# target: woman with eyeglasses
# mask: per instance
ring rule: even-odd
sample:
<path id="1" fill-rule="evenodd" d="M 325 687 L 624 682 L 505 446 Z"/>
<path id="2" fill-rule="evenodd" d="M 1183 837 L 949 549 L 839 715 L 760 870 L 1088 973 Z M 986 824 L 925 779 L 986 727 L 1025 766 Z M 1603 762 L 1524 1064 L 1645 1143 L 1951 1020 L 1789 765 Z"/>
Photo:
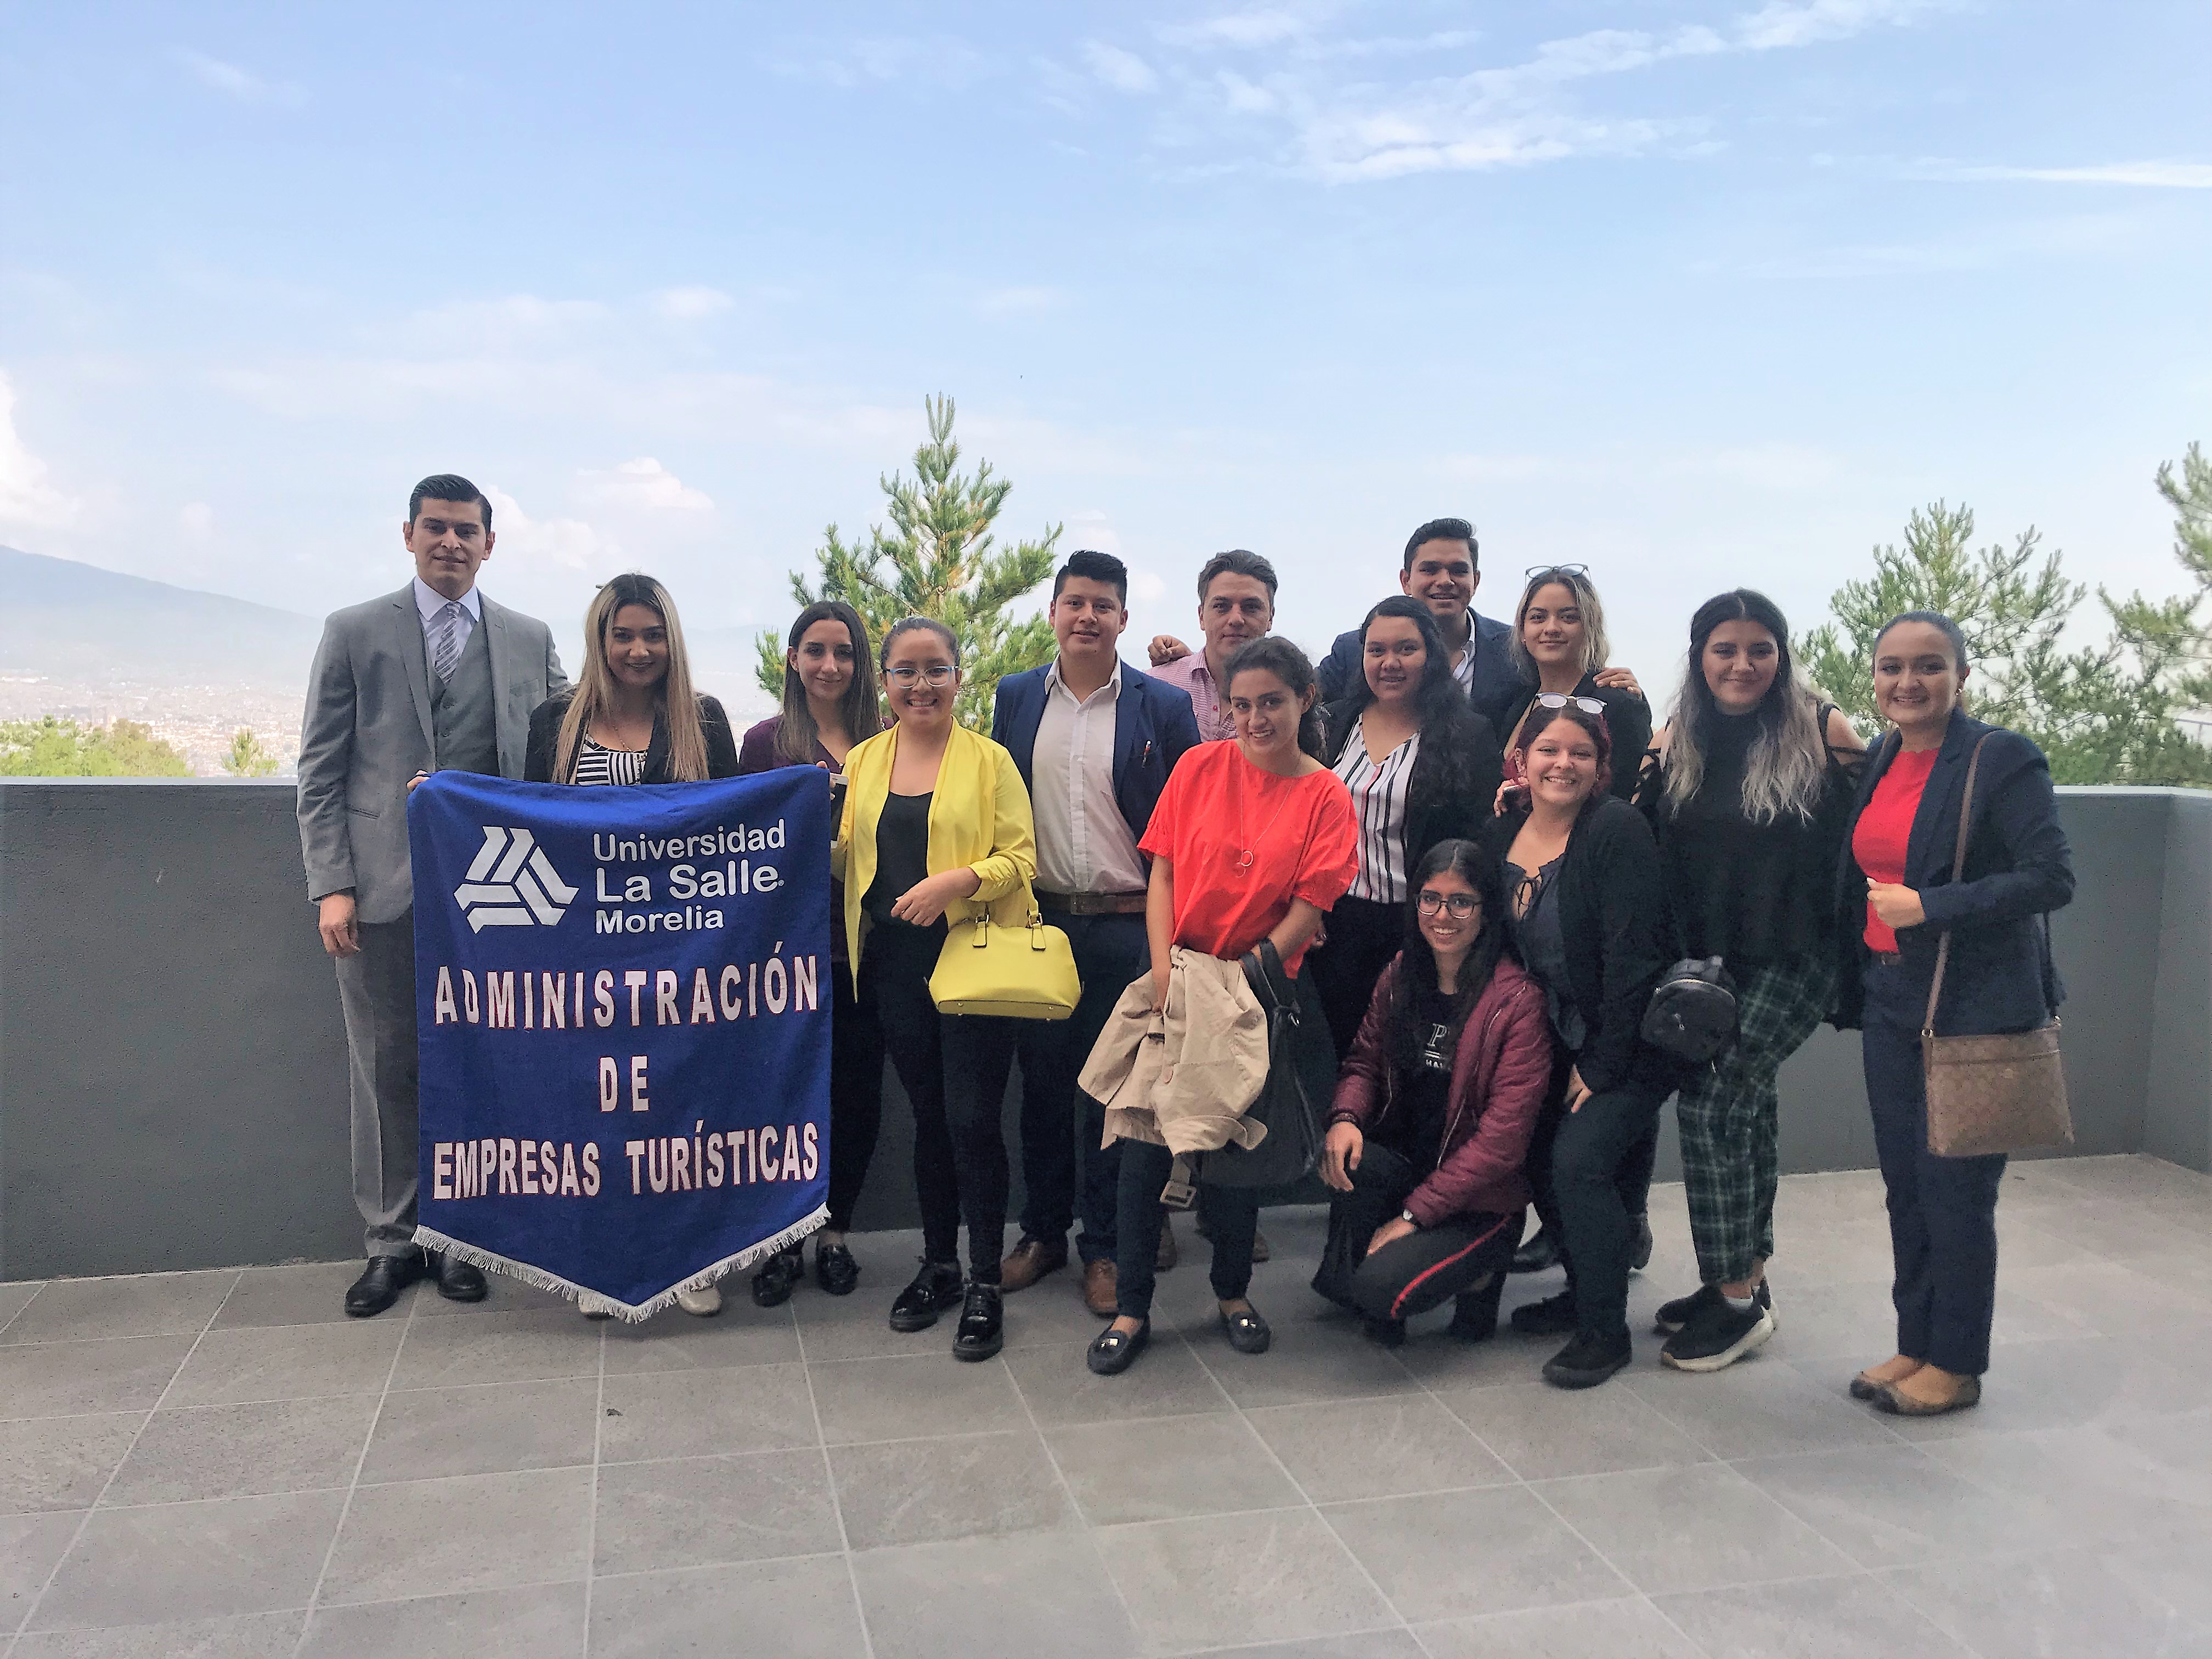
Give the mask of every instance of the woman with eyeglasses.
<path id="1" fill-rule="evenodd" d="M 891 1059 L 915 1112 L 915 1173 L 924 1229 L 921 1270 L 890 1307 L 890 1328 L 906 1333 L 928 1328 L 951 1306 L 962 1307 L 952 1346 L 956 1358 L 985 1360 L 1003 1347 L 1000 1273 L 1010 1174 L 1000 1116 L 1015 1042 L 1007 1019 L 939 1013 L 928 987 L 951 922 L 980 917 L 1015 927 L 1028 923 L 1036 857 L 1030 802 L 1012 757 L 998 744 L 956 723 L 952 711 L 960 681 L 957 640 L 943 623 L 915 616 L 893 625 L 881 645 L 880 665 L 895 722 L 890 729 L 853 745 L 846 758 L 847 793 L 831 868 L 844 882 L 843 920 L 857 999 L 876 1007 Z M 967 1223 L 969 1266 L 964 1285 L 957 1255 L 962 1221 Z"/>
<path id="2" fill-rule="evenodd" d="M 1568 1283 L 1562 1294 L 1514 1310 L 1513 1328 L 1528 1334 L 1573 1334 L 1542 1372 L 1556 1386 L 1577 1389 L 1602 1382 L 1632 1360 L 1626 1300 L 1640 1210 L 1664 1099 L 1678 1084 L 1676 1063 L 1641 1038 L 1641 1021 L 1653 990 L 1677 955 L 1657 848 L 1643 814 L 1609 793 L 1614 750 L 1607 722 L 1571 702 L 1559 709 L 1539 706 L 1522 727 L 1520 757 L 1528 786 L 1508 811 L 1486 827 L 1480 840 L 1488 869 L 1502 884 L 1514 947 L 1545 994 L 1555 1042 L 1553 1094 L 1530 1146 L 1529 1170 L 1540 1210 L 1559 1241 Z"/>
<path id="3" fill-rule="evenodd" d="M 787 641 L 785 678 L 780 711 L 746 730 L 739 749 L 740 775 L 811 764 L 831 775 L 833 821 L 842 811 L 844 763 L 857 742 L 884 729 L 880 695 L 865 622 L 849 605 L 825 599 L 805 607 L 791 624 Z M 830 1161 L 827 1224 L 816 1237 L 815 1272 L 820 1288 L 830 1295 L 847 1296 L 856 1285 L 860 1268 L 847 1242 L 853 1212 L 873 1157 L 880 1127 L 884 1040 L 873 1006 L 856 999 L 842 927 L 833 926 Z M 751 1297 L 763 1308 L 787 1302 L 805 1275 L 802 1245 L 772 1255 L 752 1279 Z M 832 915 L 842 916 L 843 885 L 832 881 Z"/>
<path id="4" fill-rule="evenodd" d="M 1630 670 L 1607 665 L 1608 644 L 1601 602 L 1584 565 L 1534 567 L 1528 572 L 1509 642 L 1509 653 L 1522 678 L 1519 687 L 1501 702 L 1483 711 L 1503 741 L 1510 783 L 1519 784 L 1510 757 L 1522 748 L 1523 727 L 1535 708 L 1557 709 L 1571 703 L 1607 723 L 1613 754 L 1622 758 L 1610 788 L 1623 800 L 1634 795 L 1638 765 L 1650 742 L 1653 725 L 1649 703 Z"/>
<path id="5" fill-rule="evenodd" d="M 1531 1193 L 1522 1168 L 1553 1067 L 1551 1032 L 1542 991 L 1510 957 L 1494 878 L 1474 842 L 1449 838 L 1430 848 L 1413 873 L 1411 902 L 1401 908 L 1404 947 L 1382 973 L 1337 1085 L 1320 1174 L 1336 1193 L 1316 1291 L 1364 1315 L 1369 1338 L 1389 1347 L 1403 1342 L 1407 1319 L 1455 1300 L 1450 1334 L 1474 1342 L 1494 1334 L 1504 1279 Z"/>
<path id="6" fill-rule="evenodd" d="M 1413 599 L 1395 595 L 1371 608 L 1360 629 L 1362 678 L 1353 694 L 1326 707 L 1324 760 L 1348 788 L 1358 824 L 1358 869 L 1347 892 L 1330 913 L 1325 944 L 1316 948 L 1313 969 L 1340 1065 L 1349 1054 L 1382 971 L 1405 943 L 1408 875 L 1437 842 L 1461 834 L 1488 814 L 1502 775 L 1498 742 L 1486 719 L 1474 712 L 1454 678 L 1450 658 L 1429 606 Z"/>

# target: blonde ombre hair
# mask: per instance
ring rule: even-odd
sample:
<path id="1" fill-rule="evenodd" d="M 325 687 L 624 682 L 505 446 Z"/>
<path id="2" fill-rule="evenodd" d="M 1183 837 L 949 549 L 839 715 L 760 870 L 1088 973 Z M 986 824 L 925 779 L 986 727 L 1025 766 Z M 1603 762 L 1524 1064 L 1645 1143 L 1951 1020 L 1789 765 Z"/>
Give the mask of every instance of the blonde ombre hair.
<path id="1" fill-rule="evenodd" d="M 577 757 L 590 722 L 610 705 L 613 678 L 607 661 L 608 635 L 618 611 L 628 605 L 643 606 L 657 615 L 665 629 L 668 650 L 668 669 L 659 689 L 660 714 L 668 731 L 670 780 L 676 781 L 703 781 L 708 776 L 706 744 L 678 616 L 667 592 L 654 578 L 635 572 L 617 575 L 601 586 L 586 611 L 584 624 L 586 648 L 575 690 L 559 731 L 553 770 L 556 781 L 573 781 Z"/>

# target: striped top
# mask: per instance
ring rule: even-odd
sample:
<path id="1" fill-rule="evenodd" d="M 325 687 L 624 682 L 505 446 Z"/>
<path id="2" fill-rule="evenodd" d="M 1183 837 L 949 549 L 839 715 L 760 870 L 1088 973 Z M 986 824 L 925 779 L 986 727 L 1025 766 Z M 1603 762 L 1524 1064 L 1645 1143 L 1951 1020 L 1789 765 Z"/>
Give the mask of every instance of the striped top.
<path id="1" fill-rule="evenodd" d="M 1408 788 L 1421 738 L 1417 731 L 1377 763 L 1370 755 L 1362 729 L 1355 726 L 1334 769 L 1351 794 L 1358 826 L 1358 867 L 1346 896 L 1384 903 L 1402 903 L 1407 896 L 1407 872 L 1404 836 Z"/>
<path id="2" fill-rule="evenodd" d="M 581 735 L 572 782 L 579 786 L 634 785 L 641 782 L 647 757 L 647 750 L 611 750 L 599 745 L 586 732 Z"/>

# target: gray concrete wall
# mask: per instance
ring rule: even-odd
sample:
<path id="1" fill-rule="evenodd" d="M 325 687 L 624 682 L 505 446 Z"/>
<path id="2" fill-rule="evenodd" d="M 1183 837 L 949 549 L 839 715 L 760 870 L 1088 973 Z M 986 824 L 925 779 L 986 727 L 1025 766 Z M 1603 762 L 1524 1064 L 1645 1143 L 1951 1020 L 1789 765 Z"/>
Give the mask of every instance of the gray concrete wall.
<path id="1" fill-rule="evenodd" d="M 360 1248 L 348 1176 L 343 1044 L 333 976 L 316 943 L 301 879 L 290 786 L 245 781 L 0 781 L 0 1279 L 351 1256 Z M 2212 1140 L 2212 795 L 2102 790 L 2065 792 L 2062 803 L 2081 881 L 2076 904 L 2058 916 L 2054 938 L 2069 986 L 2065 1038 L 2082 1152 L 2144 1150 L 2204 1170 Z M 1784 1071 L 1784 1164 L 1793 1171 L 1868 1166 L 1873 1155 L 1854 1038 L 1824 1030 Z M 908 1111 L 890 1085 L 884 1136 L 860 1215 L 869 1228 L 913 1224 Z M 1670 1126 L 1661 1173 L 1675 1171 Z"/>

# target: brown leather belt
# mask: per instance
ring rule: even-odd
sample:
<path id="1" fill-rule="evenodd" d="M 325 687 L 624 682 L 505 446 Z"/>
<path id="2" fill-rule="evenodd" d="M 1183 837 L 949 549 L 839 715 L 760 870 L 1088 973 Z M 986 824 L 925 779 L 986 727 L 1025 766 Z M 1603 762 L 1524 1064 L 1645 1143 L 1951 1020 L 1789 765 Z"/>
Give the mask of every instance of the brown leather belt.
<path id="1" fill-rule="evenodd" d="M 1146 910 L 1146 896 L 1145 892 L 1101 894 L 1097 893 L 1061 894 L 1035 889 L 1035 897 L 1041 909 L 1079 916 L 1115 914 L 1141 914 Z"/>

